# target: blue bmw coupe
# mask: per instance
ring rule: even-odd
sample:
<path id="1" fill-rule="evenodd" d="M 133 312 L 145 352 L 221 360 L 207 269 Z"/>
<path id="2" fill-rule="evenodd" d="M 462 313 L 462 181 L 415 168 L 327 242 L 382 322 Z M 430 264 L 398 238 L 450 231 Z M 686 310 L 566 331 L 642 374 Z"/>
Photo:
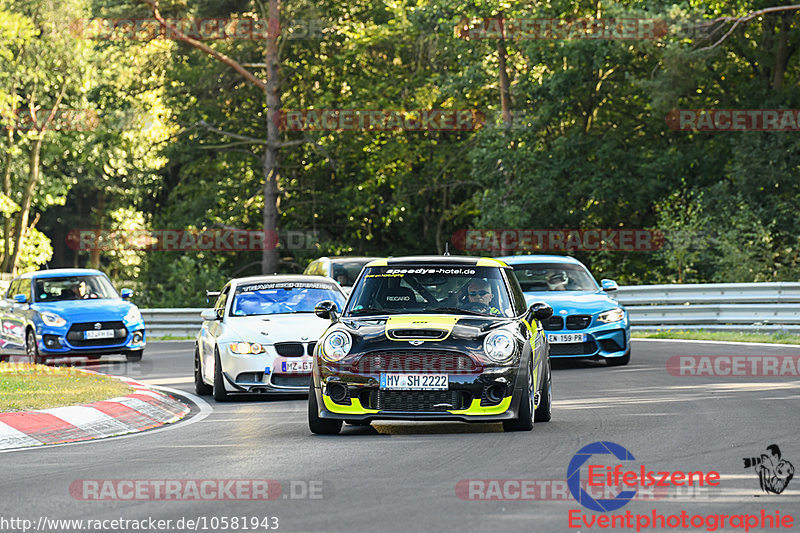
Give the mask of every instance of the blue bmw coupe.
<path id="1" fill-rule="evenodd" d="M 627 365 L 630 359 L 631 350 L 629 317 L 624 307 L 607 294 L 619 287 L 613 280 L 603 279 L 600 286 L 586 267 L 579 261 L 570 257 L 546 255 L 521 255 L 496 258 L 512 266 L 529 305 L 535 301 L 544 301 L 553 308 L 553 315 L 542 323 L 550 345 L 550 355 L 554 358 L 568 357 L 602 359 L 610 366 Z"/>
<path id="2" fill-rule="evenodd" d="M 11 281 L 4 299 L 0 300 L 0 356 L 5 359 L 10 355 L 24 354 L 33 362 L 44 363 L 47 358 L 66 357 L 83 357 L 96 358 L 110 354 L 124 354 L 128 361 L 140 361 L 146 343 L 144 322 L 138 307 L 127 300 L 134 294 L 130 289 L 124 289 L 118 294 L 108 277 L 98 270 L 84 269 L 57 269 L 24 274 Z"/>

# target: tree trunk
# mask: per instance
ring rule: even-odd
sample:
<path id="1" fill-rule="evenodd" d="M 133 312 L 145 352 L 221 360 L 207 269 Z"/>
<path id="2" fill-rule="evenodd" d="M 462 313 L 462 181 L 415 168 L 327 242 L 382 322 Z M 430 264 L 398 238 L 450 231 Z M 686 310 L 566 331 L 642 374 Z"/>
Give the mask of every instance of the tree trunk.
<path id="1" fill-rule="evenodd" d="M 13 252 L 9 262 L 9 269 L 13 275 L 16 273 L 17 263 L 21 250 L 23 238 L 28 226 L 28 220 L 34 192 L 39 178 L 39 171 L 41 148 L 44 140 L 41 134 L 34 142 L 31 149 L 29 167 L 29 176 L 28 181 L 24 190 L 21 205 L 21 209 L 14 233 Z"/>
<path id="2" fill-rule="evenodd" d="M 94 215 L 95 223 L 95 227 L 99 229 L 103 228 L 103 221 L 105 214 L 105 194 L 103 190 L 100 190 L 98 194 L 97 206 L 96 206 Z M 90 250 L 90 268 L 96 269 L 100 269 L 100 246 L 96 246 Z"/>
<path id="3" fill-rule="evenodd" d="M 7 197 L 11 198 L 11 179 L 12 153 L 14 132 L 13 128 L 8 128 L 8 149 L 6 154 L 6 158 L 3 179 L 3 194 Z M 11 252 L 11 214 L 4 215 L 4 224 L 3 229 L 4 233 L 2 269 L 3 272 L 8 272 L 9 268 Z"/>
<path id="4" fill-rule="evenodd" d="M 279 57 L 277 41 L 278 37 L 277 32 L 269 31 L 268 36 L 265 57 L 265 62 L 267 66 L 266 95 L 267 107 L 267 143 L 263 157 L 264 193 L 263 229 L 267 237 L 262 256 L 262 274 L 277 273 L 279 264 L 279 252 L 277 248 L 278 213 L 279 205 L 279 173 L 278 148 L 279 136 L 278 123 L 281 104 L 279 88 Z M 272 27 L 279 22 L 279 0 L 269 0 L 268 9 L 269 26 Z"/>

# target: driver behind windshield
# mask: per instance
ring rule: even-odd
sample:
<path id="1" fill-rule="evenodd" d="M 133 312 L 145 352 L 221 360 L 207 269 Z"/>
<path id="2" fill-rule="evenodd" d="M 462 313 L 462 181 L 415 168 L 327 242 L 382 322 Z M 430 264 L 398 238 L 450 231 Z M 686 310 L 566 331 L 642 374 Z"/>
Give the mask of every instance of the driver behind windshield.
<path id="1" fill-rule="evenodd" d="M 471 280 L 468 287 L 468 300 L 469 304 L 476 304 L 485 306 L 489 309 L 489 313 L 493 315 L 500 315 L 501 311 L 492 305 L 493 295 L 491 285 L 485 278 L 476 278 Z"/>
<path id="2" fill-rule="evenodd" d="M 81 281 L 75 283 L 71 288 L 72 293 L 74 299 L 82 299 L 97 298 L 97 295 L 89 292 L 87 285 L 85 281 L 81 280 Z"/>

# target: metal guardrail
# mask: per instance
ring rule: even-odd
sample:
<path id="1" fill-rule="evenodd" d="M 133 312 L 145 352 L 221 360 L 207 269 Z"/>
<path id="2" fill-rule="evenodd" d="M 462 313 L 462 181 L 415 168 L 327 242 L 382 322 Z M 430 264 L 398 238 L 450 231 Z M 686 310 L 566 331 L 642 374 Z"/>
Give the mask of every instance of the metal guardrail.
<path id="1" fill-rule="evenodd" d="M 768 283 L 714 284 L 659 285 L 623 286 L 613 296 L 628 309 L 633 329 L 641 331 L 663 329 L 691 330 L 696 329 L 728 331 L 774 332 L 781 331 L 800 333 L 800 283 L 788 282 Z"/>
<path id="2" fill-rule="evenodd" d="M 629 312 L 633 330 L 643 331 L 660 329 L 776 332 L 781 331 L 800 333 L 800 283 L 786 282 L 770 283 L 657 285 L 625 286 L 610 294 L 626 307 Z M 186 337 L 196 335 L 202 322 L 200 315 L 202 308 L 183 308 L 179 309 L 141 309 L 150 338 L 169 336 Z"/>

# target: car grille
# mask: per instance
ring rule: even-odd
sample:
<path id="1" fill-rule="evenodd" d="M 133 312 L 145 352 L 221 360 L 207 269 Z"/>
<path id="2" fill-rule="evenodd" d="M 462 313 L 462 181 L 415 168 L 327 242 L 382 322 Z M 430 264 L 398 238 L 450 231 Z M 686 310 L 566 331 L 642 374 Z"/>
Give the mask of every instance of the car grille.
<path id="1" fill-rule="evenodd" d="M 582 343 L 558 344 L 550 344 L 550 355 L 553 356 L 580 355 L 592 355 L 597 350 L 597 346 L 594 340 L 590 340 Z"/>
<path id="2" fill-rule="evenodd" d="M 570 330 L 575 330 L 584 329 L 588 327 L 591 322 L 591 315 L 572 315 L 567 317 L 566 322 L 566 328 Z"/>
<path id="3" fill-rule="evenodd" d="M 466 409 L 470 404 L 472 395 L 466 392 L 450 390 L 444 391 L 402 391 L 373 390 L 362 392 L 359 397 L 363 405 L 369 409 L 376 409 L 385 411 L 422 412 L 444 412 L 455 409 Z"/>
<path id="4" fill-rule="evenodd" d="M 317 342 L 309 342 L 307 346 L 307 355 L 311 356 L 313 353 L 316 343 Z"/>
<path id="5" fill-rule="evenodd" d="M 304 355 L 305 351 L 302 343 L 296 342 L 283 342 L 281 343 L 277 343 L 274 345 L 278 355 L 285 357 L 300 357 Z"/>
<path id="6" fill-rule="evenodd" d="M 386 332 L 389 337 L 400 339 L 428 339 L 437 340 L 445 338 L 448 334 L 447 330 L 427 329 L 396 329 Z"/>
<path id="7" fill-rule="evenodd" d="M 263 383 L 264 372 L 245 372 L 238 374 L 235 381 L 239 383 Z"/>
<path id="8" fill-rule="evenodd" d="M 119 321 L 76 323 L 71 326 L 67 334 L 67 339 L 69 343 L 76 347 L 92 347 L 118 345 L 124 342 L 128 336 L 128 331 L 123 322 Z M 88 330 L 94 330 L 96 329 L 100 330 L 110 329 L 114 330 L 114 338 L 92 339 L 84 339 L 84 332 Z M 101 324 L 100 328 L 95 327 L 97 323 Z"/>
<path id="9" fill-rule="evenodd" d="M 296 376 L 292 376 L 273 374 L 271 377 L 271 381 L 272 385 L 286 387 L 308 387 L 310 381 L 308 375 Z"/>
<path id="10" fill-rule="evenodd" d="M 598 341 L 603 351 L 614 352 L 622 350 L 622 348 L 615 340 L 611 339 L 601 339 Z"/>
<path id="11" fill-rule="evenodd" d="M 438 373 L 472 373 L 480 371 L 480 367 L 468 356 L 461 353 L 439 350 L 390 350 L 392 351 L 373 352 L 363 355 L 353 366 L 354 372 L 367 373 L 391 372 Z"/>
<path id="12" fill-rule="evenodd" d="M 560 316 L 552 316 L 547 319 L 543 321 L 543 329 L 553 331 L 555 331 L 563 329 L 563 318 Z"/>

